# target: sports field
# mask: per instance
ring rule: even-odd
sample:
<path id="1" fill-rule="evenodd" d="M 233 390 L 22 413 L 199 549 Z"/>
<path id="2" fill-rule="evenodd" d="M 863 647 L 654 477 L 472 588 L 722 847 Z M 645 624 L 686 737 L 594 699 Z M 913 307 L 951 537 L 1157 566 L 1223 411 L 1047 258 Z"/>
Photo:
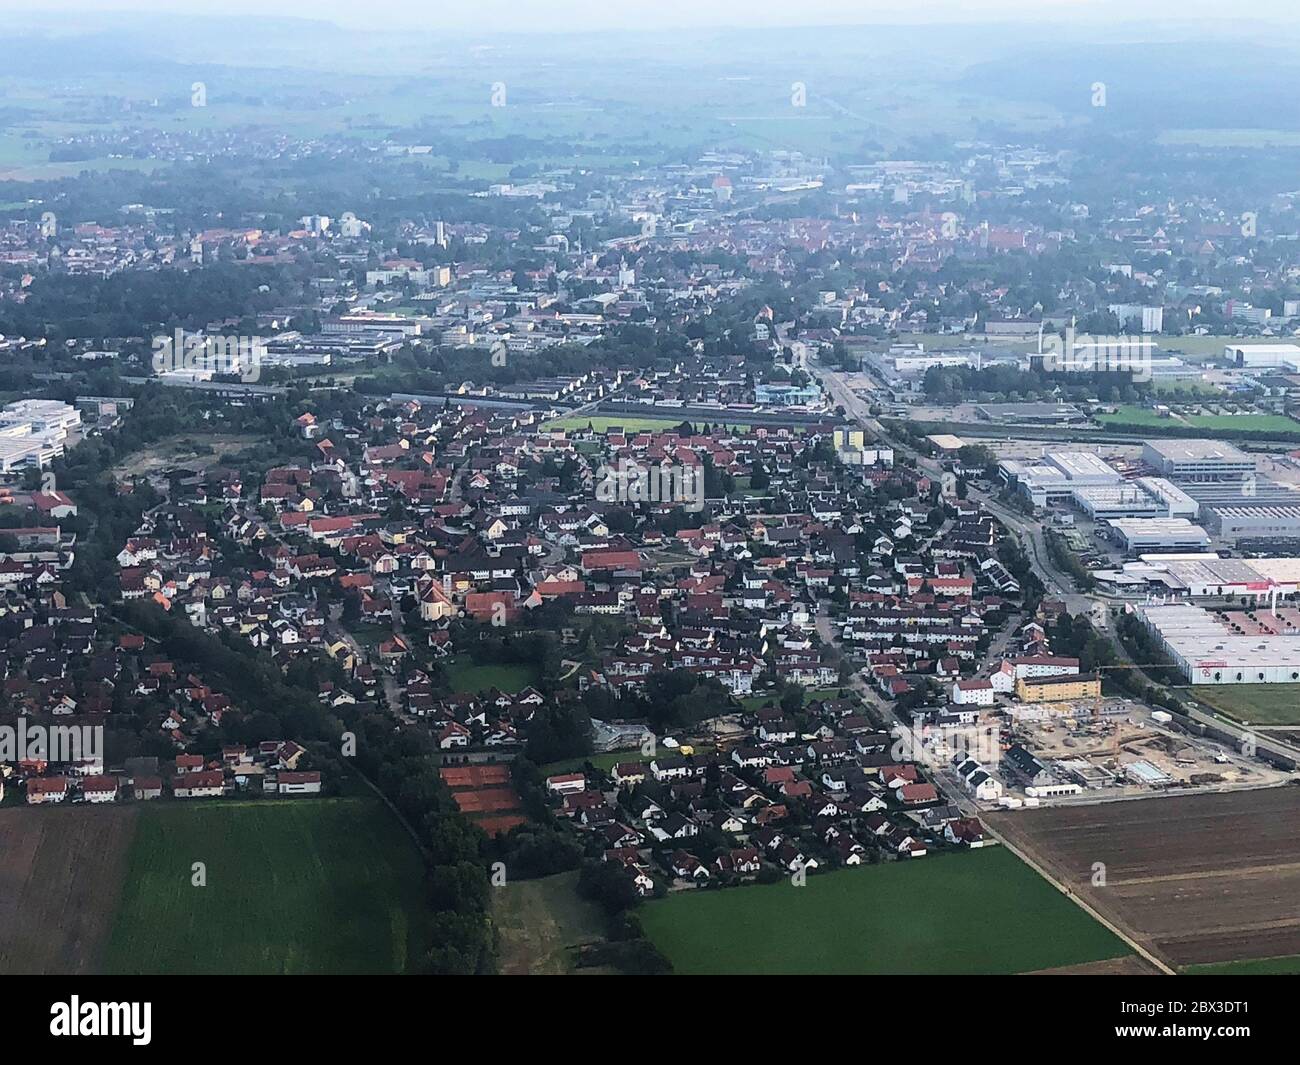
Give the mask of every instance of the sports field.
<path id="1" fill-rule="evenodd" d="M 648 904 L 639 914 L 647 935 L 672 962 L 676 972 L 690 974 L 1010 974 L 1114 958 L 1130 953 L 1125 944 L 1002 847 L 812 874 L 803 888 L 783 883 L 709 891 L 685 891 Z"/>
<path id="2" fill-rule="evenodd" d="M 1243 684 L 1194 686 L 1191 691 L 1196 698 L 1215 710 L 1240 722 L 1256 725 L 1279 725 L 1300 724 L 1300 684 Z"/>
<path id="3" fill-rule="evenodd" d="M 399 973 L 417 962 L 424 948 L 423 863 L 411 840 L 377 799 L 344 798 L 150 805 L 139 808 L 135 836 L 128 853 L 119 909 L 100 966 L 108 973 L 195 974 Z M 202 862 L 207 885 L 194 885 L 195 862 Z"/>

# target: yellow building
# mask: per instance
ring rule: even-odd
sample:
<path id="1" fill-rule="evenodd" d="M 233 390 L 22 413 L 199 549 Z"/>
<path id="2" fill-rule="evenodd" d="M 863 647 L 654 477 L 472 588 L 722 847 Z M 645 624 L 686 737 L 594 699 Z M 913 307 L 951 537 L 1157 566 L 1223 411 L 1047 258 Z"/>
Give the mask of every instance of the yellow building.
<path id="1" fill-rule="evenodd" d="M 1062 675 L 1058 676 L 1029 678 L 1022 677 L 1016 680 L 1015 693 L 1020 700 L 1027 702 L 1052 702 L 1091 698 L 1099 698 L 1101 694 L 1101 680 L 1095 675 Z"/>

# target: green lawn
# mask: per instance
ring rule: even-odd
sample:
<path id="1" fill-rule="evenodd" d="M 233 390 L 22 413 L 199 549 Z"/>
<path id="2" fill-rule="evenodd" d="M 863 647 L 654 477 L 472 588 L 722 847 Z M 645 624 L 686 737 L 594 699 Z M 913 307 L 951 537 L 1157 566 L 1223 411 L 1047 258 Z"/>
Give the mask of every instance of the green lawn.
<path id="1" fill-rule="evenodd" d="M 446 667 L 450 683 L 454 691 L 475 693 L 495 687 L 504 692 L 512 694 L 537 683 L 541 679 L 536 665 L 526 663 L 477 665 L 467 660 L 448 663 Z"/>
<path id="2" fill-rule="evenodd" d="M 1128 955 L 1128 947 L 1002 847 L 812 874 L 803 888 L 784 883 L 709 891 L 686 891 L 648 904 L 639 914 L 647 935 L 672 962 L 676 972 L 688 974 L 936 974 L 1019 973 Z"/>
<path id="3" fill-rule="evenodd" d="M 1300 956 L 1293 955 L 1261 959 L 1251 959 L 1211 964 L 1195 965 L 1186 967 L 1181 971 L 1187 975 L 1300 975 Z"/>
<path id="4" fill-rule="evenodd" d="M 1193 685 L 1191 692 L 1197 699 L 1216 710 L 1238 721 L 1258 725 L 1277 725 L 1300 724 L 1300 684 Z"/>
<path id="5" fill-rule="evenodd" d="M 1151 409 L 1131 405 L 1118 408 L 1116 414 L 1099 414 L 1096 419 L 1102 426 L 1129 425 L 1160 429 L 1193 428 L 1210 432 L 1218 432 L 1236 430 L 1262 433 L 1271 432 L 1285 433 L 1300 432 L 1300 422 L 1283 415 L 1267 413 L 1176 415 L 1163 417 Z"/>
<path id="6" fill-rule="evenodd" d="M 1223 398 L 1225 390 L 1208 382 L 1197 379 L 1182 379 L 1172 380 L 1154 379 L 1152 383 L 1153 390 L 1165 398 L 1178 402 L 1180 398 L 1193 401 L 1209 398 Z"/>
<path id="7" fill-rule="evenodd" d="M 380 644 L 393 637 L 394 633 L 391 627 L 359 623 L 349 628 L 349 632 L 360 646 L 367 650 L 373 650 L 378 648 Z"/>
<path id="8" fill-rule="evenodd" d="M 129 854 L 122 899 L 105 954 L 104 968 L 108 973 L 199 974 L 400 973 L 419 962 L 427 933 L 423 896 L 424 864 L 409 837 L 377 799 L 296 799 L 154 803 L 140 809 L 138 829 Z M 206 886 L 192 885 L 193 863 L 205 863 Z"/>
<path id="9" fill-rule="evenodd" d="M 854 697 L 853 689 L 846 685 L 842 688 L 837 687 L 821 689 L 814 689 L 805 691 L 804 706 L 819 700 L 836 700 L 840 698 L 840 692 L 844 690 L 849 698 Z M 746 710 L 757 710 L 769 705 L 780 706 L 780 692 L 771 692 L 761 695 L 751 695 L 737 699 Z"/>

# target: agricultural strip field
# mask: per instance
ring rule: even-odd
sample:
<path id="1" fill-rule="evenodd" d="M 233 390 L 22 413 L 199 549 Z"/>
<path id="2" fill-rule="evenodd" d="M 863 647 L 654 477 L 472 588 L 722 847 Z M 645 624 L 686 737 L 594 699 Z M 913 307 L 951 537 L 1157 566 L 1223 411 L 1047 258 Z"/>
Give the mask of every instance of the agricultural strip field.
<path id="1" fill-rule="evenodd" d="M 1123 957 L 1130 949 L 1010 852 L 996 847 L 810 875 L 804 888 L 784 882 L 714 891 L 683 891 L 647 905 L 639 912 L 646 934 L 673 963 L 675 972 L 689 974 L 1003 974 L 1035 971 Z"/>
<path id="2" fill-rule="evenodd" d="M 427 939 L 423 863 L 413 843 L 382 804 L 372 799 L 347 798 L 156 804 L 105 813 L 138 815 L 138 825 L 125 867 L 120 906 L 107 943 L 102 968 L 109 973 L 187 974 L 399 973 L 418 964 Z M 194 862 L 204 862 L 206 887 L 192 884 Z M 99 812 L 82 807 L 66 812 L 76 817 Z"/>
<path id="3" fill-rule="evenodd" d="M 1182 971 L 1186 975 L 1300 975 L 1300 955 L 1247 960 L 1234 962 L 1189 966 Z"/>
<path id="4" fill-rule="evenodd" d="M 1287 788 L 1137 800 L 989 814 L 987 822 L 1127 934 L 1175 968 L 1300 954 L 1300 913 L 1294 901 L 1300 896 L 1300 788 Z M 1104 885 L 1092 882 L 1104 871 Z"/>
<path id="5" fill-rule="evenodd" d="M 40 808 L 17 806 L 0 810 L 0 970 L 12 974 L 76 974 L 95 972 L 117 908 L 128 854 L 136 831 L 138 810 L 132 807 L 83 806 Z"/>
<path id="6" fill-rule="evenodd" d="M 1201 702 L 1215 710 L 1240 722 L 1256 725 L 1300 725 L 1300 684 L 1260 684 L 1256 685 L 1208 685 L 1192 687 L 1191 694 Z"/>

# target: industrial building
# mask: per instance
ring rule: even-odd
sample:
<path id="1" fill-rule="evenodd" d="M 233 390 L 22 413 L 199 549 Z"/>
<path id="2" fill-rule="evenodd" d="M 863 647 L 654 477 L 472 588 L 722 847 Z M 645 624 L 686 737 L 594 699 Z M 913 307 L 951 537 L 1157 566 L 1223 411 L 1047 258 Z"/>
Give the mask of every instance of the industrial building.
<path id="1" fill-rule="evenodd" d="M 31 467 L 44 468 L 63 453 L 70 431 L 81 424 L 81 414 L 77 409 L 65 403 L 51 400 L 27 399 L 9 403 L 0 409 L 0 474 L 12 474 Z"/>
<path id="2" fill-rule="evenodd" d="M 963 351 L 905 353 L 893 355 L 892 360 L 893 370 L 900 376 L 925 374 L 931 367 L 968 367 L 975 370 L 982 369 L 982 355 L 979 350 Z"/>
<path id="3" fill-rule="evenodd" d="M 1300 345 L 1282 343 L 1280 344 L 1229 344 L 1225 346 L 1224 356 L 1236 366 L 1246 368 L 1283 368 L 1293 370 L 1300 368 Z"/>
<path id="4" fill-rule="evenodd" d="M 1162 476 L 1177 481 L 1206 481 L 1239 480 L 1255 473 L 1255 460 L 1231 444 L 1207 439 L 1162 439 L 1145 442 L 1141 459 Z"/>
<path id="5" fill-rule="evenodd" d="M 1165 507 L 1164 516 L 1196 519 L 1199 509 L 1199 505 L 1196 499 L 1167 479 L 1158 477 L 1141 477 L 1134 482 L 1145 492 L 1161 501 Z"/>
<path id="6" fill-rule="evenodd" d="M 1093 576 L 1102 583 L 1130 593 L 1174 598 L 1253 597 L 1257 601 L 1300 593 L 1300 557 L 1284 557 L 1261 559 L 1224 559 L 1213 553 L 1184 555 L 1143 555 L 1137 561 L 1125 563 L 1119 570 L 1094 571 Z"/>
<path id="7" fill-rule="evenodd" d="M 1152 787 L 1164 787 L 1173 783 L 1173 778 L 1147 760 L 1138 760 L 1124 764 L 1122 768 L 1126 778 L 1130 783 Z"/>
<path id="8" fill-rule="evenodd" d="M 1110 527 L 1127 554 L 1133 556 L 1146 552 L 1203 552 L 1210 546 L 1211 540 L 1205 529 L 1184 518 L 1116 518 L 1110 522 Z"/>
<path id="9" fill-rule="evenodd" d="M 1223 505 L 1206 508 L 1207 525 L 1223 540 L 1235 542 L 1250 539 L 1291 539 L 1300 538 L 1300 503 L 1288 506 L 1246 505 Z"/>
<path id="10" fill-rule="evenodd" d="M 1188 681 L 1198 685 L 1288 683 L 1300 682 L 1300 611 L 1293 607 L 1276 607 L 1272 610 L 1226 612 L 1222 615 L 1188 604 L 1138 606 L 1136 613 L 1148 630 L 1161 641 L 1164 650 Z"/>
<path id="11" fill-rule="evenodd" d="M 1195 518 L 1199 506 L 1194 499 L 1171 482 L 1163 478 L 1143 477 L 1131 482 L 1108 485 L 1084 486 L 1075 489 L 1071 495 L 1073 503 L 1093 520 L 1108 520 L 1125 517 L 1172 517 Z"/>
<path id="12" fill-rule="evenodd" d="M 1066 424 L 1087 421 L 1087 415 L 1074 404 L 1041 402 L 1029 402 L 976 405 L 976 416 L 988 421 L 1005 424 Z"/>
<path id="13" fill-rule="evenodd" d="M 1005 460 L 999 464 L 999 472 L 1004 482 L 1026 495 L 1037 506 L 1045 506 L 1051 501 L 1071 499 L 1077 489 L 1104 486 L 1116 486 L 1124 483 L 1121 474 L 1094 453 L 1083 451 L 1046 452 L 1037 462 L 1023 462 L 1015 460 Z"/>
<path id="14" fill-rule="evenodd" d="M 1108 520 L 1125 517 L 1155 517 L 1165 515 L 1165 505 L 1132 482 L 1114 485 L 1082 487 L 1075 490 L 1071 497 L 1074 503 L 1092 520 Z"/>
<path id="15" fill-rule="evenodd" d="M 1242 481 L 1186 484 L 1185 490 L 1198 504 L 1200 522 L 1215 536 L 1231 542 L 1255 539 L 1277 540 L 1300 539 L 1300 492 L 1288 485 L 1263 478 L 1255 477 Z"/>

